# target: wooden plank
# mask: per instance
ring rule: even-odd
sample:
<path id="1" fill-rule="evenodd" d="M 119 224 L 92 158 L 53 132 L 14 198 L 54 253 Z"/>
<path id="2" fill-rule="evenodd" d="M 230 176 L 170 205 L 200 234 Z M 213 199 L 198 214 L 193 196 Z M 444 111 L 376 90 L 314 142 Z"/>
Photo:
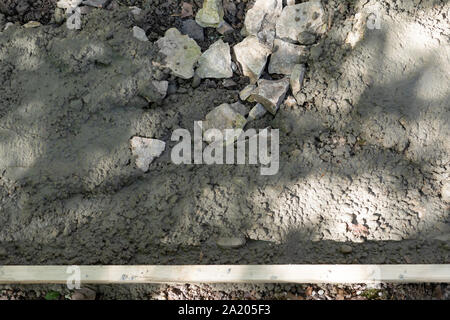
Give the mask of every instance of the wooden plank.
<path id="1" fill-rule="evenodd" d="M 173 266 L 151 265 L 122 266 L 116 265 L 94 266 L 78 266 L 79 275 L 82 284 L 119 284 L 142 283 L 372 283 L 383 282 L 402 283 L 435 282 L 450 283 L 450 265 L 445 263 L 440 265 L 183 265 Z M 65 284 L 73 272 L 68 272 L 68 266 L 0 266 L 0 284 L 41 284 L 45 283 L 60 284 Z"/>

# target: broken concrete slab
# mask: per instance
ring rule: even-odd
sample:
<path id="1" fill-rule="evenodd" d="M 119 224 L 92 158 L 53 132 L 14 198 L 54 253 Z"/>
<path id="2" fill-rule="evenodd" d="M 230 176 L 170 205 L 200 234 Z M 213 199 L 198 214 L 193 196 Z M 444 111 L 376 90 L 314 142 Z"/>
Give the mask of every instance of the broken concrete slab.
<path id="1" fill-rule="evenodd" d="M 292 94 L 293 94 L 295 98 L 297 95 L 301 90 L 303 83 L 306 70 L 306 68 L 304 64 L 298 64 L 293 67 L 290 79 L 290 82 Z"/>
<path id="2" fill-rule="evenodd" d="M 324 10 L 320 1 L 315 0 L 296 5 L 286 6 L 283 10 L 276 24 L 276 29 L 277 37 L 289 41 L 297 42 L 299 34 L 305 31 L 314 34 L 323 34 L 326 30 L 326 22 Z"/>
<path id="3" fill-rule="evenodd" d="M 143 42 L 149 41 L 144 30 L 137 26 L 134 26 L 133 29 L 133 34 L 134 38 L 135 38 L 141 41 L 145 41 Z"/>
<path id="4" fill-rule="evenodd" d="M 203 7 L 198 12 L 195 18 L 196 22 L 201 26 L 205 28 L 210 27 L 216 28 L 220 25 L 223 20 L 224 15 L 224 11 L 223 7 L 222 0 L 204 0 Z"/>
<path id="5" fill-rule="evenodd" d="M 158 40 L 156 43 L 160 49 L 160 53 L 165 54 L 165 60 L 164 65 L 171 70 L 174 75 L 184 79 L 189 79 L 193 77 L 194 73 L 194 66 L 197 62 L 201 54 L 201 49 L 194 40 L 187 36 L 181 34 L 176 28 L 172 28 L 167 30 L 164 37 Z"/>
<path id="6" fill-rule="evenodd" d="M 247 118 L 247 121 L 251 121 L 259 119 L 264 116 L 267 112 L 267 110 L 262 104 L 258 103 L 250 110 L 250 111 Z"/>
<path id="7" fill-rule="evenodd" d="M 276 22 L 280 15 L 282 11 L 282 0 L 257 0 L 252 8 L 247 12 L 244 23 L 244 33 L 247 35 L 251 35 L 258 36 L 262 42 L 267 42 L 270 46 L 272 42 L 275 37 L 275 30 Z"/>
<path id="8" fill-rule="evenodd" d="M 165 149 L 165 142 L 160 140 L 135 136 L 130 141 L 132 154 L 136 158 L 135 162 L 137 168 L 145 172 L 147 172 L 151 163 L 152 163 L 155 158 L 160 156 Z"/>
<path id="9" fill-rule="evenodd" d="M 266 45 L 260 42 L 256 36 L 248 36 L 241 42 L 235 45 L 233 49 L 237 61 L 240 65 L 242 71 L 245 76 L 249 77 L 252 84 L 256 83 L 259 78 L 264 70 L 268 57 L 271 53 L 270 48 Z"/>
<path id="10" fill-rule="evenodd" d="M 230 48 L 229 44 L 222 41 L 222 39 L 220 39 L 211 45 L 201 56 L 198 61 L 199 66 L 196 72 L 200 78 L 214 78 L 218 79 L 223 78 L 230 78 L 234 75 L 231 66 L 231 59 Z"/>
<path id="11" fill-rule="evenodd" d="M 226 144 L 228 143 L 235 142 L 228 138 L 230 137 L 225 137 L 224 129 L 242 129 L 245 127 L 246 121 L 245 117 L 240 113 L 234 109 L 229 105 L 230 104 L 225 103 L 220 105 L 207 114 L 203 123 L 202 129 L 204 133 L 204 139 L 209 143 L 213 142 L 212 136 L 208 135 L 206 132 L 210 129 L 216 129 L 221 131 L 224 136 L 224 140 Z"/>
<path id="12" fill-rule="evenodd" d="M 204 32 L 203 28 L 196 23 L 194 19 L 190 19 L 183 21 L 182 26 L 182 30 L 181 30 L 183 34 L 187 35 L 193 39 L 199 41 L 204 41 Z"/>
<path id="13" fill-rule="evenodd" d="M 289 82 L 288 78 L 284 78 L 280 80 L 268 80 L 262 79 L 258 81 L 258 87 L 254 90 L 250 96 L 253 100 L 260 103 L 271 113 L 275 115 L 278 110 L 280 105 L 283 101 L 289 87 Z"/>
<path id="14" fill-rule="evenodd" d="M 273 52 L 270 59 L 269 69 L 269 73 L 274 74 L 279 74 L 290 75 L 295 65 L 306 61 L 308 57 L 308 50 L 303 46 L 295 45 L 279 39 L 276 39 L 274 42 Z"/>

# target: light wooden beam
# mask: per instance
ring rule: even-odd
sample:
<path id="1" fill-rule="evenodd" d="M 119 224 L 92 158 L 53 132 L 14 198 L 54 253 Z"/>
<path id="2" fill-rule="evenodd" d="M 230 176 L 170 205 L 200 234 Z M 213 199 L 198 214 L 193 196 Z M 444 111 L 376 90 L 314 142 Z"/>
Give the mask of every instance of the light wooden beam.
<path id="1" fill-rule="evenodd" d="M 381 282 L 398 283 L 416 283 L 421 282 L 450 283 L 450 264 L 442 264 L 438 265 L 180 265 L 176 266 L 152 265 L 130 265 L 80 266 L 71 270 L 68 266 L 0 266 L 0 284 L 66 284 L 68 279 L 75 279 L 78 274 L 82 284 L 125 284 L 148 283 L 377 283 Z"/>

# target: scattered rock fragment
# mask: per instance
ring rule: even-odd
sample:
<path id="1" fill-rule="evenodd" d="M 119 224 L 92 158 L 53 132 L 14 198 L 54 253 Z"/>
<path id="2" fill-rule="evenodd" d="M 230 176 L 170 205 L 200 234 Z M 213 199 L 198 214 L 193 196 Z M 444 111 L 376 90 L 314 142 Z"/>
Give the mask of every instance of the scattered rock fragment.
<path id="1" fill-rule="evenodd" d="M 14 23 L 10 22 L 7 22 L 4 27 L 4 31 L 5 31 L 11 27 L 14 26 Z"/>
<path id="2" fill-rule="evenodd" d="M 75 8 L 79 6 L 82 2 L 82 0 L 61 0 L 57 2 L 57 7 L 63 9 Z"/>
<path id="3" fill-rule="evenodd" d="M 282 11 L 282 0 L 257 0 L 252 8 L 247 12 L 244 23 L 245 29 L 245 33 L 248 35 L 261 36 L 261 38 L 267 38 L 264 40 L 268 40 L 266 35 L 271 34 L 275 35 L 275 30 L 276 22 L 280 15 Z"/>
<path id="4" fill-rule="evenodd" d="M 245 116 L 248 112 L 248 110 L 246 106 L 239 102 L 236 102 L 230 105 L 230 107 L 235 111 L 243 116 Z"/>
<path id="5" fill-rule="evenodd" d="M 194 88 L 197 88 L 201 83 L 201 79 L 196 73 L 193 78 L 191 86 Z"/>
<path id="6" fill-rule="evenodd" d="M 241 91 L 239 95 L 239 96 L 242 101 L 246 101 L 250 96 L 252 92 L 256 89 L 256 85 L 249 84 L 251 85 L 248 85 L 243 89 Z"/>
<path id="7" fill-rule="evenodd" d="M 235 30 L 225 21 L 223 21 L 217 28 L 217 30 L 220 34 L 225 35 L 233 32 Z"/>
<path id="8" fill-rule="evenodd" d="M 35 28 L 41 26 L 41 23 L 37 21 L 30 21 L 22 26 L 25 28 Z"/>
<path id="9" fill-rule="evenodd" d="M 142 11 L 143 10 L 136 6 L 132 6 L 128 8 L 130 9 L 132 14 L 136 16 L 141 14 Z"/>
<path id="10" fill-rule="evenodd" d="M 291 91 L 295 98 L 300 91 L 301 91 L 303 84 L 306 68 L 304 64 L 298 64 L 293 67 L 290 79 Z"/>
<path id="11" fill-rule="evenodd" d="M 176 28 L 172 28 L 167 30 L 164 37 L 158 40 L 156 43 L 160 49 L 160 53 L 165 54 L 165 66 L 171 70 L 174 75 L 184 79 L 189 79 L 193 77 L 194 73 L 194 66 L 201 54 L 201 49 L 194 40 L 185 35 L 182 35 Z"/>
<path id="12" fill-rule="evenodd" d="M 182 22 L 182 33 L 188 36 L 197 41 L 203 42 L 204 40 L 204 33 L 203 28 L 196 23 L 193 19 L 189 19 Z"/>
<path id="13" fill-rule="evenodd" d="M 162 100 L 167 95 L 168 87 L 168 81 L 152 81 L 152 85 L 156 88 L 157 91 L 160 95 Z"/>
<path id="14" fill-rule="evenodd" d="M 195 19 L 198 24 L 204 28 L 209 27 L 217 28 L 221 23 L 223 21 L 224 13 L 222 2 L 222 0 L 204 0 L 202 9 L 199 10 L 197 14 Z"/>
<path id="15" fill-rule="evenodd" d="M 252 84 L 256 83 L 260 77 L 264 69 L 267 62 L 267 59 L 271 52 L 270 48 L 260 42 L 256 36 L 248 36 L 241 42 L 237 44 L 233 48 L 236 59 L 240 65 L 242 71 L 245 76 L 249 77 Z"/>
<path id="16" fill-rule="evenodd" d="M 286 78 L 279 80 L 268 80 L 262 79 L 258 81 L 258 86 L 252 93 L 250 97 L 255 101 L 261 103 L 271 114 L 275 115 L 278 110 L 280 105 L 283 101 L 289 87 L 289 80 Z"/>
<path id="17" fill-rule="evenodd" d="M 226 249 L 234 249 L 242 247 L 246 244 L 246 239 L 243 237 L 221 237 L 217 239 L 216 244 L 220 247 Z"/>
<path id="18" fill-rule="evenodd" d="M 96 292 L 90 289 L 86 288 L 81 288 L 74 291 L 71 296 L 71 300 L 95 300 L 96 296 Z"/>
<path id="19" fill-rule="evenodd" d="M 229 104 L 225 103 L 220 105 L 207 114 L 204 121 L 202 125 L 203 133 L 210 129 L 216 129 L 221 130 L 224 135 L 224 129 L 243 129 L 246 123 L 245 117 L 240 113 L 234 109 L 229 105 Z M 205 140 L 209 143 L 213 142 L 212 136 L 204 135 Z M 234 142 L 224 136 L 225 143 Z"/>
<path id="20" fill-rule="evenodd" d="M 263 117 L 267 112 L 267 110 L 262 104 L 258 103 L 250 110 L 248 117 L 247 118 L 248 121 L 251 121 L 259 119 Z"/>
<path id="21" fill-rule="evenodd" d="M 291 6 L 286 6 L 283 10 L 276 24 L 276 29 L 277 37 L 283 39 L 297 42 L 298 40 L 299 33 L 306 31 L 313 34 L 323 34 L 326 30 L 326 22 L 324 10 L 320 1 L 314 0 L 311 1 Z"/>
<path id="22" fill-rule="evenodd" d="M 229 78 L 233 76 L 233 72 L 231 66 L 231 59 L 230 48 L 228 44 L 223 42 L 222 39 L 220 39 L 209 47 L 209 49 L 204 52 L 198 61 L 199 66 L 197 72 L 200 78 L 214 78 L 218 79 L 223 78 Z"/>
<path id="23" fill-rule="evenodd" d="M 295 106 L 297 103 L 296 99 L 294 97 L 289 95 L 284 102 L 284 105 L 290 108 L 296 107 Z"/>
<path id="24" fill-rule="evenodd" d="M 300 46 L 292 44 L 282 40 L 276 39 L 274 42 L 274 51 L 271 56 L 269 66 L 269 73 L 274 74 L 279 74 L 290 75 L 295 65 L 306 61 L 308 56 L 308 52 L 305 47 Z"/>
<path id="25" fill-rule="evenodd" d="M 57 7 L 55 9 L 53 17 L 54 17 L 55 23 L 59 25 L 63 23 L 65 19 L 65 13 L 63 9 Z"/>
<path id="26" fill-rule="evenodd" d="M 141 28 L 137 26 L 134 26 L 133 29 L 133 36 L 137 39 L 144 42 L 149 41 L 144 30 Z"/>
<path id="27" fill-rule="evenodd" d="M 191 4 L 187 2 L 184 2 L 182 3 L 181 18 L 184 18 L 193 16 L 193 8 L 192 4 Z"/>
<path id="28" fill-rule="evenodd" d="M 348 254 L 352 253 L 353 250 L 351 246 L 347 245 L 345 245 L 345 244 L 340 247 L 340 252 L 344 254 Z"/>
<path id="29" fill-rule="evenodd" d="M 82 2 L 83 5 L 89 6 L 97 8 L 106 8 L 106 7 L 109 3 L 112 0 L 87 0 Z"/>
<path id="30" fill-rule="evenodd" d="M 165 142 L 160 140 L 154 139 L 146 138 L 135 136 L 130 140 L 132 154 L 136 157 L 136 167 L 142 171 L 147 172 L 151 163 L 152 163 L 155 158 L 160 156 L 165 149 Z"/>
<path id="31" fill-rule="evenodd" d="M 225 79 L 222 81 L 222 85 L 226 88 L 231 88 L 237 86 L 237 83 L 231 79 Z"/>
<path id="32" fill-rule="evenodd" d="M 352 31 L 349 32 L 345 41 L 345 43 L 350 45 L 353 49 L 364 37 L 366 28 L 365 23 L 367 19 L 367 16 L 363 13 L 360 12 L 355 15 L 354 20 Z"/>
<path id="33" fill-rule="evenodd" d="M 146 83 L 142 85 L 139 85 L 138 90 L 138 95 L 144 98 L 150 103 L 154 102 L 159 103 L 166 97 L 168 91 L 168 87 L 169 85 L 168 81 L 151 81 L 150 83 Z"/>

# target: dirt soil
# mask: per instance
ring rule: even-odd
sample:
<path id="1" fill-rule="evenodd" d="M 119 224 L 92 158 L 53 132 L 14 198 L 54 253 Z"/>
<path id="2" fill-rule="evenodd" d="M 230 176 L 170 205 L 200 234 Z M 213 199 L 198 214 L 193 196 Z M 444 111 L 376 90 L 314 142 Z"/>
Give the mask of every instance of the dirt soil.
<path id="1" fill-rule="evenodd" d="M 353 48 L 344 42 L 360 9 L 353 1 L 322 1 L 329 16 L 329 30 L 311 49 L 303 91 L 304 104 L 284 103 L 276 116 L 268 115 L 246 127 L 280 129 L 280 172 L 273 176 L 260 176 L 259 166 L 217 165 L 175 165 L 170 161 L 171 133 L 179 127 L 193 131 L 193 124 L 221 103 L 234 103 L 249 80 L 235 73 L 235 87 L 225 87 L 221 81 L 205 80 L 195 89 L 191 80 L 178 79 L 151 63 L 162 60 L 154 43 L 170 27 L 181 28 L 181 1 L 112 1 L 107 9 L 93 9 L 82 17 L 82 30 L 74 32 L 55 22 L 53 0 L 22 1 L 0 0 L 0 32 L 8 21 L 15 23 L 0 35 L 0 264 L 227 264 L 300 263 L 449 263 L 450 234 L 449 205 L 442 192 L 450 177 L 450 66 L 449 23 L 450 5 L 445 1 L 359 1 L 378 13 L 381 29 L 368 30 L 364 39 Z M 129 139 L 135 135 L 164 140 L 169 146 L 144 174 L 136 168 L 130 150 Z M 151 104 L 136 94 L 138 82 L 152 80 L 169 80 L 169 96 L 160 104 Z M 222 39 L 232 46 L 241 40 L 240 30 L 245 13 L 253 2 L 237 0 L 235 10 L 227 10 L 225 18 L 236 30 Z M 246 236 L 247 244 L 239 249 L 220 249 L 215 242 L 218 236 Z M 203 51 L 222 36 L 209 27 L 200 45 Z M 133 38 L 131 31 L 134 24 L 144 29 L 151 42 L 140 42 Z M 44 26 L 27 29 L 20 25 L 36 19 Z M 135 4 L 145 11 L 135 18 L 129 7 Z M 189 1 L 196 13 L 203 1 Z M 343 243 L 351 246 L 350 252 L 342 252 Z"/>

